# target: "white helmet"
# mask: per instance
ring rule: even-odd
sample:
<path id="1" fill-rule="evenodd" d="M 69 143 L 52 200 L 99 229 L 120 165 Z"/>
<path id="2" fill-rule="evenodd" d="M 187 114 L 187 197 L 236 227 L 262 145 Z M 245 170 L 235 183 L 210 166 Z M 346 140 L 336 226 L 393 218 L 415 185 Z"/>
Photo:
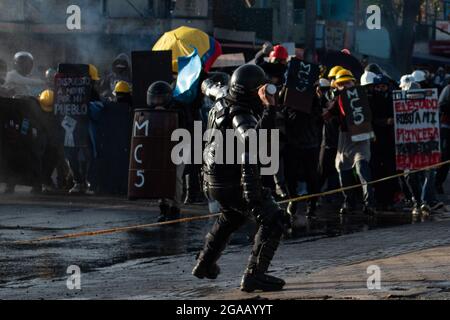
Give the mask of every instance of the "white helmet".
<path id="1" fill-rule="evenodd" d="M 412 77 L 413 77 L 415 82 L 419 83 L 425 81 L 426 81 L 426 73 L 424 71 L 420 70 L 417 70 L 413 72 Z"/>
<path id="2" fill-rule="evenodd" d="M 319 87 L 323 88 L 327 88 L 331 86 L 331 85 L 330 81 L 324 78 L 321 78 L 319 81 Z"/>
<path id="3" fill-rule="evenodd" d="M 361 78 L 361 86 L 365 86 L 369 85 L 374 84 L 374 81 L 377 76 L 375 73 L 369 71 L 365 71 Z"/>
<path id="4" fill-rule="evenodd" d="M 408 85 L 412 82 L 414 81 L 414 79 L 412 75 L 405 75 L 401 77 L 400 82 L 400 88 L 404 89 Z"/>
<path id="5" fill-rule="evenodd" d="M 20 51 L 20 52 L 15 53 L 14 58 L 14 60 L 17 60 L 23 57 L 25 57 L 31 60 L 34 60 L 34 58 L 32 54 L 28 52 L 24 51 Z"/>

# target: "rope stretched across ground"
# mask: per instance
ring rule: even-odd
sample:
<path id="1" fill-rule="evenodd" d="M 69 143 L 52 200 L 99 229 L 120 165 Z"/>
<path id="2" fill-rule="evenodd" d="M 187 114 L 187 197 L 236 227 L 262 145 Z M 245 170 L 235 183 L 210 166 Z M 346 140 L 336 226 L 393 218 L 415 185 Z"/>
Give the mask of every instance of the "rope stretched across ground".
<path id="1" fill-rule="evenodd" d="M 44 242 L 78 238 L 105 235 L 126 232 L 141 229 L 157 227 L 177 224 L 211 219 L 220 216 L 220 214 L 211 214 L 202 216 L 186 218 L 171 221 L 123 227 L 95 231 L 75 233 L 57 236 L 51 236 L 39 238 L 32 240 L 16 241 L 9 244 L 22 245 Z M 302 196 L 278 202 L 278 204 L 286 204 L 292 202 L 297 202 L 306 201 L 315 198 L 340 193 L 344 191 L 360 188 L 364 185 L 362 184 L 361 184 L 351 186 L 328 191 L 316 194 Z M 446 165 L 450 165 L 450 160 L 444 162 L 417 170 L 401 173 L 367 183 L 367 185 L 372 185 L 417 173 L 438 168 Z"/>

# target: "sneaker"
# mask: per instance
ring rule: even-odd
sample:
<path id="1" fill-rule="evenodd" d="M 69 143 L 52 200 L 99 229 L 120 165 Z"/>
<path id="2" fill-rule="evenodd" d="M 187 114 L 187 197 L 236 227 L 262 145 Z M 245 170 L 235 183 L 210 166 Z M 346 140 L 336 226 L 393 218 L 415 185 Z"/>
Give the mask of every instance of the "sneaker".
<path id="1" fill-rule="evenodd" d="M 79 183 L 75 184 L 73 188 L 69 190 L 69 194 L 83 194 L 87 191 L 86 190 L 82 184 L 77 184 Z"/>
<path id="2" fill-rule="evenodd" d="M 414 205 L 416 206 L 413 206 L 412 211 L 412 215 L 418 217 L 416 216 L 420 216 L 422 213 L 421 209 L 418 205 Z"/>
<path id="3" fill-rule="evenodd" d="M 432 214 L 432 210 L 430 206 L 426 204 L 425 204 L 420 207 L 420 212 L 421 210 L 422 215 L 428 216 Z"/>

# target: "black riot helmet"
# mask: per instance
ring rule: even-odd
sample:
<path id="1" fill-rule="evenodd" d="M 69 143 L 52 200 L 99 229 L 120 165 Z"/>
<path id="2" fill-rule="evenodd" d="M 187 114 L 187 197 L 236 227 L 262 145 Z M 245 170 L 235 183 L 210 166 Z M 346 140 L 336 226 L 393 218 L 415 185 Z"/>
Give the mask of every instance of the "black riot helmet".
<path id="1" fill-rule="evenodd" d="M 148 88 L 147 95 L 147 106 L 151 108 L 159 108 L 157 107 L 163 108 L 167 107 L 172 101 L 173 97 L 173 90 L 170 84 L 163 81 L 159 81 L 154 83 Z"/>
<path id="2" fill-rule="evenodd" d="M 19 52 L 15 54 L 14 59 L 14 68 L 20 75 L 24 76 L 28 76 L 31 74 L 34 64 L 34 59 L 32 55 L 28 52 Z"/>
<path id="3" fill-rule="evenodd" d="M 57 73 L 57 72 L 54 68 L 50 68 L 46 70 L 45 75 L 46 80 L 48 85 L 51 86 L 53 86 L 55 81 L 55 77 Z"/>
<path id="4" fill-rule="evenodd" d="M 232 98 L 236 100 L 242 100 L 246 101 L 255 99 L 257 96 L 259 88 L 266 83 L 266 76 L 264 71 L 260 66 L 247 64 L 238 68 L 233 74 L 230 82 L 230 86 L 229 91 Z"/>

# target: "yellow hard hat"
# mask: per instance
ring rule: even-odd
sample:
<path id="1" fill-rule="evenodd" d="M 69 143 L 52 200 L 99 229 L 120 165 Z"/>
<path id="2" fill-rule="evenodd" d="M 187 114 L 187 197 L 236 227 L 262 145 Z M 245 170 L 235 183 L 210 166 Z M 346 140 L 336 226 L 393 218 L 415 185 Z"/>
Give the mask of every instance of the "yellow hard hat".
<path id="1" fill-rule="evenodd" d="M 131 87 L 129 83 L 125 81 L 118 81 L 116 85 L 113 94 L 114 92 L 114 95 L 118 93 L 124 93 L 128 94 L 131 93 Z"/>
<path id="2" fill-rule="evenodd" d="M 352 72 L 348 70 L 344 69 L 343 69 L 336 74 L 336 78 L 335 83 L 338 85 L 345 82 L 352 81 L 356 81 L 356 80 Z"/>
<path id="3" fill-rule="evenodd" d="M 341 66 L 336 66 L 332 68 L 329 73 L 328 76 L 329 79 L 334 79 L 338 73 L 342 70 L 343 70 L 345 69 Z"/>
<path id="4" fill-rule="evenodd" d="M 52 90 L 45 90 L 40 94 L 39 99 L 40 104 L 41 108 L 44 112 L 53 112 L 54 100 L 54 91 Z"/>
<path id="5" fill-rule="evenodd" d="M 99 75 L 98 70 L 94 65 L 90 64 L 89 65 L 89 74 L 92 80 L 97 81 L 101 80 L 100 79 Z"/>

